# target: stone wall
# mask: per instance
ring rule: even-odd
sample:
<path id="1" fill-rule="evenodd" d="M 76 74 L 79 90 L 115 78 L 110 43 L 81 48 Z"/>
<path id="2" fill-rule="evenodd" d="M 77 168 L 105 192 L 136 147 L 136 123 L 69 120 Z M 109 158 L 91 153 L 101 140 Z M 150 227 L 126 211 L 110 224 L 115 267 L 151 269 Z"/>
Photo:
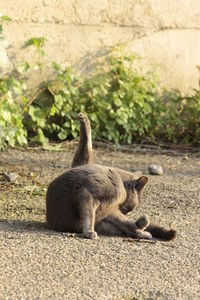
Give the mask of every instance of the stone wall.
<path id="1" fill-rule="evenodd" d="M 0 12 L 12 18 L 12 22 L 5 25 L 5 33 L 10 43 L 8 50 L 9 57 L 15 55 L 18 60 L 30 57 L 31 49 L 25 51 L 22 47 L 24 41 L 34 36 L 43 36 L 47 38 L 45 49 L 49 61 L 53 60 L 64 65 L 72 65 L 81 70 L 97 57 L 106 53 L 106 49 L 119 43 L 123 43 L 132 51 L 138 53 L 144 58 L 141 63 L 145 68 L 152 64 L 160 66 L 161 77 L 164 84 L 171 88 L 177 88 L 184 92 L 189 91 L 189 87 L 198 87 L 198 73 L 196 65 L 200 63 L 200 0 L 195 0 L 9 0 L 0 2 Z"/>

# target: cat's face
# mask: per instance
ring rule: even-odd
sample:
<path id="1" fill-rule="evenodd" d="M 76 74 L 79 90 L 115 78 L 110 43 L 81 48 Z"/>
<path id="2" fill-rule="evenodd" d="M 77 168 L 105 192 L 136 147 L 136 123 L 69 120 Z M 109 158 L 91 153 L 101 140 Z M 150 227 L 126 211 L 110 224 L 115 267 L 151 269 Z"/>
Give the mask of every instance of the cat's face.
<path id="1" fill-rule="evenodd" d="M 145 176 L 142 176 L 136 180 L 133 180 L 131 183 L 130 190 L 128 191 L 126 201 L 122 204 L 120 206 L 120 210 L 123 214 L 127 214 L 138 206 L 140 205 L 142 198 L 142 192 L 148 180 L 149 179 Z"/>

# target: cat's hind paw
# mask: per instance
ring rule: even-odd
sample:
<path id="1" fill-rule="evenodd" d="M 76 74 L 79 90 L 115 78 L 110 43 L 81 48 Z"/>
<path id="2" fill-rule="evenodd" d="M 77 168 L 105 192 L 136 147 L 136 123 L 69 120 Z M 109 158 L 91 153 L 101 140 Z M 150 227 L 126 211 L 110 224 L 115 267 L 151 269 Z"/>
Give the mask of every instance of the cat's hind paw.
<path id="1" fill-rule="evenodd" d="M 89 232 L 84 232 L 83 235 L 85 238 L 90 239 L 96 239 L 97 237 L 97 233 L 94 231 L 87 231 Z"/>
<path id="2" fill-rule="evenodd" d="M 147 231 L 137 230 L 139 240 L 140 239 L 146 239 L 151 240 L 152 238 L 152 237 L 151 233 Z"/>
<path id="3" fill-rule="evenodd" d="M 140 229 L 145 229 L 150 223 L 149 217 L 146 215 L 142 216 L 135 222 L 137 223 L 135 223 L 139 230 Z"/>

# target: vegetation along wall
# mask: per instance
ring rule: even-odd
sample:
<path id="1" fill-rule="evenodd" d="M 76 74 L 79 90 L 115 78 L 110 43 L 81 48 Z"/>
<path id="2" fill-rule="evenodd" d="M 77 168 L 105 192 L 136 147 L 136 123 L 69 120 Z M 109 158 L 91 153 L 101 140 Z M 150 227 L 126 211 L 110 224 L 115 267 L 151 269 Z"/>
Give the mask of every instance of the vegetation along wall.
<path id="1" fill-rule="evenodd" d="M 16 0 L 8 0 L 0 2 L 0 12 L 13 20 L 4 26 L 4 32 L 8 40 L 7 51 L 9 57 L 15 57 L 18 61 L 30 58 L 32 49 L 22 49 L 24 42 L 34 36 L 37 37 L 41 36 L 47 39 L 45 46 L 46 59 L 50 61 L 54 60 L 65 66 L 71 65 L 80 70 L 86 71 L 96 58 L 105 55 L 107 50 L 118 43 L 124 44 L 128 49 L 141 55 L 144 59 L 139 62 L 145 69 L 152 65 L 159 66 L 162 82 L 169 88 L 176 88 L 187 93 L 191 87 L 198 87 L 198 72 L 196 65 L 200 64 L 200 0 L 99 0 Z M 7 67 L 8 63 L 3 52 L 2 46 L 0 46 L 0 63 Z M 32 79 L 34 84 L 41 79 L 37 77 Z"/>

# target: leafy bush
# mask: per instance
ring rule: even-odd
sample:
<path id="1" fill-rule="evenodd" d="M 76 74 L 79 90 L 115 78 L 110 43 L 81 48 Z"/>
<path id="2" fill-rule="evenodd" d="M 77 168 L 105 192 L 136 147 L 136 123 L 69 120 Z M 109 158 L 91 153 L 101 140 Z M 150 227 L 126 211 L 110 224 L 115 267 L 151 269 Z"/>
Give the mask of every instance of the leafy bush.
<path id="1" fill-rule="evenodd" d="M 162 92 L 161 99 L 160 115 L 157 119 L 157 126 L 155 136 L 158 140 L 174 143 L 187 143 L 200 144 L 200 91 L 195 89 L 192 96 L 187 95 L 183 96 L 181 95 L 180 91 L 175 90 L 169 91 L 165 90 Z"/>
<path id="2" fill-rule="evenodd" d="M 114 49 L 103 63 L 88 76 L 79 76 L 69 67 L 64 68 L 55 62 L 51 63 L 55 76 L 51 82 L 46 81 L 43 58 L 45 54 L 44 50 L 45 38 L 38 38 L 34 37 L 26 42 L 25 47 L 35 47 L 35 62 L 31 67 L 28 62 L 23 62 L 19 65 L 7 76 L 2 77 L 0 81 L 0 148 L 7 146 L 24 145 L 28 142 L 45 144 L 48 140 L 64 140 L 78 137 L 79 131 L 79 124 L 77 120 L 77 114 L 81 111 L 85 111 L 88 115 L 91 122 L 93 138 L 100 137 L 116 143 L 128 143 L 145 141 L 150 142 L 162 141 L 176 143 L 182 142 L 200 144 L 200 90 L 195 90 L 192 96 L 182 96 L 179 91 L 168 91 L 159 87 L 159 80 L 154 72 L 143 73 L 134 66 L 137 58 L 133 55 L 126 55 L 119 47 Z M 36 95 L 29 100 L 26 95 L 26 73 L 36 69 L 40 71 L 44 79 L 44 85 Z M 2 25 L 0 30 L 2 34 Z"/>
<path id="3" fill-rule="evenodd" d="M 15 146 L 15 144 L 22 145 L 27 144 L 27 135 L 26 130 L 23 125 L 23 115 L 27 101 L 26 97 L 23 95 L 26 88 L 25 81 L 21 78 L 20 71 L 22 71 L 22 64 L 18 71 L 14 70 L 7 76 L 1 76 L 0 81 L 0 149 L 7 146 Z M 6 16 L 0 16 L 0 42 L 4 43 L 5 39 L 3 33 L 3 23 L 11 20 Z"/>
<path id="4" fill-rule="evenodd" d="M 17 144 L 22 146 L 27 143 L 27 135 L 26 130 L 23 125 L 23 114 L 25 106 L 26 106 L 27 100 L 22 94 L 25 87 L 22 82 L 13 77 L 9 76 L 0 81 L 0 149 L 8 145 L 13 147 Z M 18 96 L 21 96 L 19 100 Z"/>
<path id="5" fill-rule="evenodd" d="M 189 143 L 200 143 L 200 94 L 198 90 L 194 91 L 194 96 L 181 96 L 180 91 L 169 91 L 160 89 L 158 79 L 155 73 L 151 73 L 141 74 L 134 66 L 136 57 L 132 55 L 127 56 L 117 49 L 113 51 L 104 64 L 96 70 L 90 77 L 76 76 L 71 68 L 63 68 L 54 62 L 53 66 L 56 76 L 55 81 L 48 85 L 47 90 L 49 97 L 49 102 L 38 97 L 36 103 L 31 106 L 29 112 L 31 116 L 30 124 L 31 134 L 39 140 L 43 140 L 45 136 L 51 139 L 63 140 L 77 137 L 79 130 L 79 125 L 76 119 L 77 113 L 81 111 L 86 111 L 90 119 L 93 130 L 93 139 L 100 137 L 116 143 L 131 143 L 134 141 L 140 142 L 143 140 L 150 142 L 162 141 L 176 143 L 180 142 Z M 38 136 L 38 127 L 41 129 Z"/>
<path id="6" fill-rule="evenodd" d="M 32 118 L 30 126 L 33 130 L 39 126 L 43 133 L 50 138 L 55 138 L 63 140 L 67 138 L 77 137 L 79 130 L 79 125 L 76 119 L 77 112 L 86 111 L 89 116 L 92 125 L 94 138 L 101 137 L 117 143 L 130 143 L 134 140 L 138 140 L 149 134 L 153 137 L 153 129 L 155 125 L 154 114 L 155 101 L 160 101 L 154 98 L 158 89 L 154 74 L 150 73 L 142 75 L 132 67 L 135 61 L 135 56 L 126 56 L 115 50 L 110 56 L 106 63 L 96 70 L 89 78 L 82 76 L 76 76 L 71 68 L 64 68 L 53 62 L 53 67 L 56 73 L 56 80 L 48 86 L 48 91 L 55 97 L 47 107 L 46 102 L 42 107 L 42 102 L 39 98 L 36 105 L 28 110 Z"/>

